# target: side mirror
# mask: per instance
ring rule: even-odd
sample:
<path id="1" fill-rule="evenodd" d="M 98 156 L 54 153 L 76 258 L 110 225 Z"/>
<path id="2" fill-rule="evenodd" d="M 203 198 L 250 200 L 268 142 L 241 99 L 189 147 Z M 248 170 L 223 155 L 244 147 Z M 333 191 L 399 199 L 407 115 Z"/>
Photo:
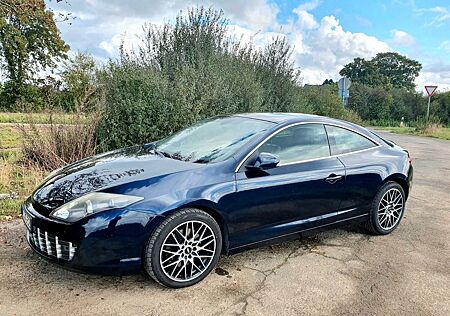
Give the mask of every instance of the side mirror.
<path id="1" fill-rule="evenodd" d="M 261 152 L 255 160 L 254 164 L 251 166 L 246 166 L 246 168 L 250 170 L 253 169 L 264 170 L 274 168 L 277 166 L 280 161 L 279 157 L 276 155 L 269 153 L 265 152 Z"/>

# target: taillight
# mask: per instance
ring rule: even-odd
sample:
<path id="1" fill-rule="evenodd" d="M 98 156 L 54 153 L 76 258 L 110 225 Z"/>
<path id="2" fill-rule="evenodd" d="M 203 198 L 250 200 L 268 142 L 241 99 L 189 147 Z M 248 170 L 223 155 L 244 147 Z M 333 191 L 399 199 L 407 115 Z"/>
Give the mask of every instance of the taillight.
<path id="1" fill-rule="evenodd" d="M 408 162 L 411 166 L 412 164 L 412 159 L 413 161 L 412 157 L 409 152 L 407 152 L 408 154 Z"/>

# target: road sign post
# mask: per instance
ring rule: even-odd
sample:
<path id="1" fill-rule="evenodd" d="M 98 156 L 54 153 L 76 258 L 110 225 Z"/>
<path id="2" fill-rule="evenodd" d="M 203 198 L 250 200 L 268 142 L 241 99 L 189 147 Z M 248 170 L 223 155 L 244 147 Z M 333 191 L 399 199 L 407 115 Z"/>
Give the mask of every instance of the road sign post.
<path id="1" fill-rule="evenodd" d="M 346 105 L 346 101 L 349 97 L 349 90 L 348 90 L 351 84 L 351 80 L 345 76 L 338 81 L 338 87 L 339 89 L 338 94 L 341 98 L 344 106 Z"/>
<path id="2" fill-rule="evenodd" d="M 437 88 L 437 86 L 433 86 L 429 85 L 431 86 L 425 86 L 425 89 L 428 95 L 428 100 L 427 113 L 426 118 L 428 121 L 429 117 L 430 107 L 431 100 L 431 96 L 433 95 Z"/>

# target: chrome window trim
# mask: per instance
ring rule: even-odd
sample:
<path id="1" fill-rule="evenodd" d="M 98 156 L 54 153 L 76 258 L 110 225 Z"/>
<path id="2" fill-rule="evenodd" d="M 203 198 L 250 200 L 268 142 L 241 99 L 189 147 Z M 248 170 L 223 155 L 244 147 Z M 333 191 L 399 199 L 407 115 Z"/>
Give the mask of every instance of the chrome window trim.
<path id="1" fill-rule="evenodd" d="M 333 123 L 319 122 L 297 122 L 285 126 L 273 132 L 266 137 L 252 150 L 251 150 L 237 166 L 235 169 L 235 173 L 237 173 L 247 159 L 260 147 L 269 139 L 284 130 L 288 128 L 300 125 L 313 124 L 321 124 L 325 127 L 327 125 L 345 129 L 355 133 L 373 142 L 376 146 L 369 148 L 364 149 L 350 152 L 342 154 L 332 155 L 318 158 L 296 161 L 277 165 L 279 166 L 283 166 L 314 161 L 337 157 L 366 151 L 381 147 L 383 146 L 380 143 L 374 139 L 354 129 L 337 124 Z M 328 140 L 328 134 L 327 137 Z"/>

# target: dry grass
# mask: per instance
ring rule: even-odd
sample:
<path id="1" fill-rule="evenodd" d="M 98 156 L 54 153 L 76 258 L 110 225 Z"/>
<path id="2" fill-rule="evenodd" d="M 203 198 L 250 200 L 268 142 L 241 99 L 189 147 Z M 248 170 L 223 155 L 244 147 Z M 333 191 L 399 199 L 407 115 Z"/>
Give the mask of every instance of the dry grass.
<path id="1" fill-rule="evenodd" d="M 30 124 L 28 125 L 22 125 L 19 127 L 22 134 L 23 143 L 22 148 L 23 157 L 26 162 L 37 165 L 47 170 L 53 170 L 95 154 L 97 150 L 97 145 L 95 133 L 99 115 L 93 115 L 88 118 L 81 116 L 74 116 L 72 121 L 67 125 L 60 124 L 55 122 L 50 119 L 49 123 L 43 129 L 41 125 Z"/>
<path id="2" fill-rule="evenodd" d="M 0 200 L 0 220 L 5 220 L 20 217 L 20 205 L 40 183 L 44 177 L 46 173 L 45 171 L 38 167 L 33 165 L 26 165 L 21 162 L 19 155 L 6 158 L 0 158 L 0 193 L 7 194 L 17 194 L 18 198 L 16 199 L 12 199 Z"/>
<path id="3" fill-rule="evenodd" d="M 20 217 L 20 205 L 40 183 L 48 172 L 66 164 L 95 154 L 96 146 L 95 135 L 96 121 L 99 115 L 93 116 L 89 119 L 82 115 L 75 115 L 65 116 L 67 125 L 61 124 L 60 116 L 56 115 L 54 121 L 52 115 L 42 114 L 32 114 L 33 119 L 38 118 L 38 122 L 46 124 L 33 124 L 30 119 L 24 120 L 27 124 L 6 123 L 0 123 L 0 194 L 10 194 L 17 195 L 18 199 L 0 199 L 0 221 Z M 14 114 L 16 121 L 20 121 L 29 114 Z M 4 117 L 6 113 L 0 113 L 0 121 Z"/>
<path id="4" fill-rule="evenodd" d="M 17 126 L 12 125 L 0 124 L 0 150 L 7 150 L 16 149 L 20 147 L 22 138 L 21 139 L 21 134 Z"/>
<path id="5" fill-rule="evenodd" d="M 50 120 L 50 117 L 52 117 L 53 122 L 61 124 L 69 124 L 73 119 L 76 114 L 59 113 L 44 113 L 46 112 L 38 113 L 18 113 L 4 112 L 0 112 L 0 123 L 12 123 L 25 124 L 29 123 L 40 124 L 48 124 Z"/>

